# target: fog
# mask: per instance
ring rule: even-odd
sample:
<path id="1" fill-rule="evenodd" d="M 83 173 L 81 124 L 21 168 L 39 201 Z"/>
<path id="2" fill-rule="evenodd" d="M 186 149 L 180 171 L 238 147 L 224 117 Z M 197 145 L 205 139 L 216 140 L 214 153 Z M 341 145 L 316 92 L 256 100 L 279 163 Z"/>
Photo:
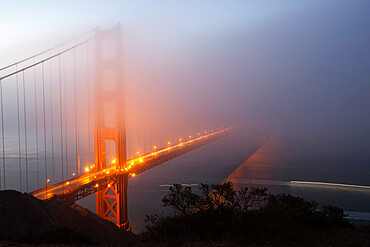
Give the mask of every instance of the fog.
<path id="1" fill-rule="evenodd" d="M 0 4 L 3 13 L 0 17 L 0 67 L 53 46 L 99 25 L 103 29 L 113 27 L 119 22 L 123 28 L 125 92 L 128 130 L 141 138 L 145 129 L 155 140 L 149 144 L 163 143 L 203 130 L 222 126 L 246 124 L 250 131 L 262 132 L 264 137 L 273 136 L 278 139 L 302 160 L 307 159 L 318 165 L 329 164 L 335 167 L 353 167 L 369 169 L 370 155 L 368 151 L 370 147 L 370 59 L 370 1 L 320 1 L 316 0 L 298 1 L 275 1 L 99 1 L 57 1 L 52 3 L 44 1 L 19 1 Z M 87 120 L 85 114 L 81 114 L 80 124 Z M 79 100 L 82 108 L 86 100 L 81 96 Z M 82 64 L 78 72 L 84 74 Z"/>

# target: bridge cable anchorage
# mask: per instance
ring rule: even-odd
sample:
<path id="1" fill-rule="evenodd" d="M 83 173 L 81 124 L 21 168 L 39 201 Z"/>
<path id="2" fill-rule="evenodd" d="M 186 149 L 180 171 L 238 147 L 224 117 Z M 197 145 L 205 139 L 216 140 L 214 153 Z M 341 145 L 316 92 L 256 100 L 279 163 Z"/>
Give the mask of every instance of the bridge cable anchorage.
<path id="1" fill-rule="evenodd" d="M 18 132 L 18 152 L 19 170 L 20 188 L 20 192 L 22 192 L 22 177 L 21 160 L 21 149 L 20 132 L 20 126 L 19 103 L 19 85 L 18 74 L 16 74 L 16 90 L 17 108 L 17 114 Z M 16 66 L 17 68 L 17 65 Z"/>
<path id="2" fill-rule="evenodd" d="M 50 109 L 51 127 L 51 146 L 52 154 L 51 152 L 52 158 L 52 173 L 53 185 L 55 182 L 55 171 L 54 166 L 55 162 L 54 151 L 54 136 L 53 117 L 53 102 L 52 98 L 53 93 L 52 80 L 51 65 L 51 61 L 49 61 L 49 72 L 50 96 L 49 95 L 50 102 Z"/>
<path id="3" fill-rule="evenodd" d="M 42 85 L 43 103 L 43 123 L 44 141 L 44 157 L 45 175 L 45 180 L 47 184 L 47 156 L 46 139 L 46 123 L 45 98 L 45 78 L 44 67 L 44 63 L 42 63 Z M 45 195 L 46 197 L 48 196 L 46 195 Z"/>
<path id="4" fill-rule="evenodd" d="M 24 106 L 23 104 L 24 116 L 24 122 L 25 140 L 25 155 L 26 173 L 26 192 L 30 191 L 28 189 L 28 154 L 27 131 L 27 122 L 26 105 L 25 80 L 25 75 L 23 70 L 23 100 Z"/>
<path id="5" fill-rule="evenodd" d="M 63 141 L 63 121 L 62 102 L 62 88 L 61 69 L 61 57 L 59 56 L 58 62 L 59 61 L 58 65 L 59 69 L 59 97 L 60 123 L 60 133 L 61 151 L 61 155 L 62 181 L 64 181 L 64 162 L 63 157 L 64 159 Z"/>
<path id="6" fill-rule="evenodd" d="M 89 31 L 79 35 L 71 39 L 53 47 L 43 51 L 31 56 L 16 62 L 8 65 L 1 68 L 0 67 L 0 71 L 10 68 L 19 64 L 27 61 L 31 59 L 35 59 L 33 60 L 37 59 L 35 58 L 41 55 L 56 49 L 57 48 L 65 45 L 73 41 L 82 36 L 89 34 L 89 33 L 94 31 L 94 29 L 89 30 Z M 91 38 L 87 40 L 91 40 L 94 38 Z"/>
<path id="7" fill-rule="evenodd" d="M 75 48 L 80 46 L 92 40 L 94 38 L 90 38 L 92 39 L 89 39 L 76 45 L 62 51 L 49 57 L 39 61 L 35 63 L 18 70 L 18 69 L 14 72 L 7 74 L 1 77 L 0 76 L 0 80 L 2 80 L 14 75 L 15 75 L 21 72 L 29 69 L 52 59 L 71 50 L 75 49 Z"/>
<path id="8" fill-rule="evenodd" d="M 2 159 L 3 157 L 2 163 L 3 167 L 4 183 L 4 190 L 5 188 L 5 162 L 4 157 L 5 159 L 4 154 L 4 131 L 3 131 L 2 131 L 2 143 L 3 155 Z M 2 89 L 2 82 L 0 79 L 0 89 L 1 105 L 1 115 L 2 129 L 3 130 L 3 104 Z M 1 170 L 0 172 L 0 191 L 1 189 Z"/>
<path id="9" fill-rule="evenodd" d="M 38 133 L 38 122 L 37 105 L 37 88 L 36 71 L 36 67 L 34 67 L 34 96 L 35 114 L 35 127 L 36 145 L 36 159 L 37 177 L 37 188 L 40 188 L 39 177 L 39 150 Z"/>

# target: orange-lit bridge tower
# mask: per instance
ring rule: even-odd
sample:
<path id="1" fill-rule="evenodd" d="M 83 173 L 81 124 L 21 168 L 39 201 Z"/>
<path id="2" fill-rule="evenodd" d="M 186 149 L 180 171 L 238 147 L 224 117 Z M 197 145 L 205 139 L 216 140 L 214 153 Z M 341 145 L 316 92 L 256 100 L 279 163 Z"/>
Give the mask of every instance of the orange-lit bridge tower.
<path id="1" fill-rule="evenodd" d="M 119 169 L 123 169 L 126 163 L 126 134 L 125 119 L 124 88 L 122 68 L 123 45 L 122 42 L 122 27 L 119 25 L 111 29 L 107 30 L 96 29 L 96 57 L 95 61 L 96 65 L 95 82 L 95 132 L 94 136 L 95 144 L 95 164 L 97 170 L 102 170 L 113 163 Z M 127 192 L 128 178 L 126 174 L 120 176 L 116 183 L 96 193 L 96 213 L 101 217 L 108 220 L 113 221 L 121 228 L 126 230 L 129 228 L 127 212 Z M 109 154 L 107 151 L 107 147 L 110 147 Z"/>

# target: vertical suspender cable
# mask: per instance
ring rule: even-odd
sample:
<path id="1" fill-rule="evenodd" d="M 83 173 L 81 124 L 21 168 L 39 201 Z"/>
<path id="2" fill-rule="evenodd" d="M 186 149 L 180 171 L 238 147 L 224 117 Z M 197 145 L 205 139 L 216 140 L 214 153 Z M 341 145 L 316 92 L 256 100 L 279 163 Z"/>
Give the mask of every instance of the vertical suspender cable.
<path id="1" fill-rule="evenodd" d="M 153 145 L 153 141 L 152 139 L 153 133 L 153 127 L 151 123 L 149 126 L 149 139 L 150 147 L 154 146 Z"/>
<path id="2" fill-rule="evenodd" d="M 45 87 L 44 70 L 44 63 L 42 63 L 42 84 L 43 102 L 43 123 L 44 131 L 43 129 L 44 135 L 44 154 L 45 176 L 45 180 L 47 180 L 47 164 L 46 141 L 46 124 L 45 107 Z"/>
<path id="3" fill-rule="evenodd" d="M 132 119 L 131 117 L 131 125 L 132 127 L 131 132 L 132 150 L 132 157 L 135 157 L 136 155 L 136 151 L 137 153 L 135 145 L 135 124 L 134 115 L 131 115 Z"/>
<path id="4" fill-rule="evenodd" d="M 146 144 L 146 126 L 145 124 L 143 129 L 144 133 L 144 140 L 143 144 L 144 146 L 143 151 L 144 149 L 143 153 L 146 154 L 146 149 L 147 151 L 146 147 L 147 149 Z M 149 146 L 149 152 L 151 150 L 151 146 Z"/>
<path id="5" fill-rule="evenodd" d="M 21 162 L 21 152 L 20 135 L 20 124 L 19 107 L 19 87 L 18 74 L 16 74 L 16 87 L 17 93 L 16 91 L 17 105 L 17 113 L 18 131 L 18 153 L 19 167 L 20 191 L 22 191 L 22 179 Z M 16 66 L 16 71 L 17 69 L 17 64 Z"/>
<path id="6" fill-rule="evenodd" d="M 2 86 L 2 82 L 0 79 L 0 88 L 1 106 L 1 122 L 2 140 L 2 154 L 3 172 L 3 187 L 4 191 L 6 189 L 5 178 L 5 148 L 4 143 L 5 145 L 4 138 L 4 128 L 3 111 L 3 101 Z"/>
<path id="7" fill-rule="evenodd" d="M 89 65 L 88 48 L 88 42 L 86 45 L 86 64 L 87 82 L 87 91 L 88 101 L 87 105 L 88 121 L 88 139 L 89 147 L 88 145 L 89 151 L 89 166 L 91 166 L 91 139 L 90 118 L 90 93 L 89 69 Z"/>
<path id="8" fill-rule="evenodd" d="M 75 149 L 75 159 L 77 163 L 76 164 L 77 174 L 75 175 L 79 175 L 80 173 L 79 165 L 78 142 L 78 136 L 77 117 L 77 103 L 76 84 L 76 73 L 75 54 L 75 48 L 73 51 L 73 67 L 74 65 L 73 73 L 74 79 L 73 77 L 74 87 L 74 101 L 75 105 L 74 109 L 75 113 Z"/>
<path id="9" fill-rule="evenodd" d="M 54 152 L 54 143 L 53 118 L 53 102 L 52 91 L 53 93 L 52 87 L 52 83 L 51 66 L 51 61 L 49 61 L 49 66 L 50 72 L 49 70 L 50 75 L 49 80 L 50 78 L 50 105 L 51 123 L 51 141 L 52 159 L 52 177 L 53 185 L 55 182 L 55 174 L 54 165 L 55 161 Z"/>
<path id="10" fill-rule="evenodd" d="M 79 142 L 80 138 L 79 140 L 80 135 L 79 128 L 79 117 L 78 108 L 76 108 L 77 116 L 77 153 L 78 161 L 77 159 L 78 163 L 78 170 L 80 173 L 81 167 L 80 167 L 81 165 L 80 150 L 80 144 Z"/>
<path id="11" fill-rule="evenodd" d="M 36 69 L 34 66 L 34 95 L 35 113 L 35 126 L 36 144 L 36 159 L 37 177 L 37 188 L 40 188 L 39 179 L 39 153 L 38 136 L 38 124 L 37 107 L 37 91 L 36 84 L 37 86 L 36 79 Z M 34 64 L 35 62 L 35 57 L 34 59 Z"/>
<path id="12" fill-rule="evenodd" d="M 61 151 L 61 156 L 62 174 L 62 181 L 64 181 L 64 168 L 63 170 L 64 165 L 63 154 L 64 156 L 63 147 L 63 125 L 62 102 L 62 89 L 61 72 L 61 58 L 59 54 L 59 95 L 60 113 L 60 133 Z M 67 176 L 68 178 L 68 175 Z"/>
<path id="13" fill-rule="evenodd" d="M 0 166 L 0 191 L 1 191 L 1 175 L 3 175 L 1 174 L 1 166 Z M 0 80 L 0 87 L 2 87 L 2 81 Z M 5 165 L 3 164 L 3 165 Z M 0 89 L 1 90 L 1 89 Z M 2 97 L 1 97 L 2 98 Z M 2 100 L 2 99 L 1 99 Z"/>
<path id="14" fill-rule="evenodd" d="M 131 158 L 133 157 L 132 152 L 132 125 L 131 120 L 128 125 L 129 129 L 129 133 L 128 131 L 129 135 L 128 138 L 129 142 L 129 146 L 128 144 L 130 152 L 129 153 L 129 157 Z"/>
<path id="15" fill-rule="evenodd" d="M 65 146 L 66 164 L 66 174 L 67 174 L 66 178 L 68 179 L 69 175 L 68 170 L 69 170 L 68 153 L 68 130 L 67 113 L 67 108 L 66 93 L 67 95 L 66 89 L 67 87 L 65 83 L 64 86 L 64 112 L 65 120 Z M 65 77 L 65 69 L 64 71 L 64 79 Z"/>
<path id="16" fill-rule="evenodd" d="M 23 92 L 24 112 L 24 120 L 25 138 L 25 155 L 26 173 L 26 190 L 28 193 L 28 160 L 27 137 L 27 125 L 26 108 L 26 104 L 25 81 L 25 75 L 23 70 Z"/>

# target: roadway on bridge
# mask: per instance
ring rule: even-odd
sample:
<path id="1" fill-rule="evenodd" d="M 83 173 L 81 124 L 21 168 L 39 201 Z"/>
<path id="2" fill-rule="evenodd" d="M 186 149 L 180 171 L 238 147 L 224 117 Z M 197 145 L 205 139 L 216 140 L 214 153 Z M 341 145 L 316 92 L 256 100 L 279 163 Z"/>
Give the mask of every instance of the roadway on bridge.
<path id="1" fill-rule="evenodd" d="M 192 138 L 190 136 L 189 140 L 185 141 L 180 140 L 180 142 L 174 145 L 169 145 L 168 147 L 160 149 L 144 155 L 136 157 L 127 161 L 125 167 L 120 170 L 118 168 L 117 170 L 118 164 L 115 164 L 115 160 L 111 161 L 112 164 L 104 169 L 99 171 L 95 171 L 94 165 L 87 167 L 86 173 L 82 175 L 77 176 L 59 183 L 42 188 L 30 193 L 34 196 L 39 199 L 49 199 L 55 195 L 66 194 L 92 182 L 108 177 L 125 173 L 129 173 L 129 177 L 137 175 L 133 172 L 129 172 L 138 166 L 144 166 L 154 160 L 157 160 L 162 158 L 165 159 L 175 151 L 188 147 L 193 144 L 202 142 L 214 136 L 219 135 L 227 131 L 232 129 L 232 127 L 222 129 L 209 133 L 205 132 L 202 136 L 199 132 L 198 137 Z M 95 187 L 99 187 L 98 182 Z"/>

